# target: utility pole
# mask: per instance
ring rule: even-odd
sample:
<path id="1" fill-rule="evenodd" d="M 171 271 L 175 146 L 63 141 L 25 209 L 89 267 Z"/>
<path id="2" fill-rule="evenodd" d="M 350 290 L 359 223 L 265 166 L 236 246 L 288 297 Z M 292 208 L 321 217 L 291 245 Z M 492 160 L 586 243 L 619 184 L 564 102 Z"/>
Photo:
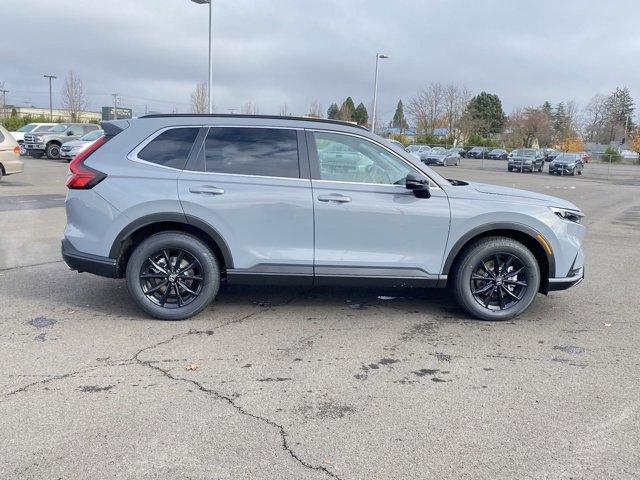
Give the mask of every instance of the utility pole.
<path id="1" fill-rule="evenodd" d="M 52 108 L 52 80 L 56 79 L 57 77 L 53 75 L 45 75 L 47 74 L 43 75 L 44 78 L 48 78 L 49 82 L 49 87 L 50 107 L 50 121 L 53 121 Z"/>
<path id="2" fill-rule="evenodd" d="M 384 59 L 390 58 L 388 56 L 377 52 L 376 57 L 376 63 L 375 74 L 374 87 L 373 108 L 371 126 L 371 133 L 375 133 L 376 110 L 377 106 L 377 98 L 378 82 L 379 60 Z"/>
<path id="3" fill-rule="evenodd" d="M 0 90 L 0 91 L 3 95 L 2 110 L 2 115 L 4 116 L 6 108 L 6 95 L 9 91 L 4 89 Z"/>
<path id="4" fill-rule="evenodd" d="M 118 93 L 114 93 L 112 94 L 113 98 L 113 119 L 116 120 L 117 120 L 117 109 Z"/>

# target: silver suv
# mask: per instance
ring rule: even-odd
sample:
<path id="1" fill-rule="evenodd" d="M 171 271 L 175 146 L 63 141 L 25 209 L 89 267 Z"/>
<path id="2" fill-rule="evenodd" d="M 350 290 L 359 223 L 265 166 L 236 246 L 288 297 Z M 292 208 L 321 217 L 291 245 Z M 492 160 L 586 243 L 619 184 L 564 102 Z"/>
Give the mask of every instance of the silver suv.
<path id="1" fill-rule="evenodd" d="M 582 281 L 584 256 L 581 246 L 585 232 L 580 209 L 564 200 L 523 190 L 445 179 L 407 153 L 392 148 L 379 137 L 357 126 L 336 121 L 305 118 L 219 115 L 150 115 L 137 119 L 102 123 L 105 134 L 77 155 L 70 165 L 66 205 L 67 221 L 61 255 L 71 269 L 126 280 L 131 296 L 144 311 L 157 318 L 177 321 L 199 313 L 214 299 L 222 282 L 313 285 L 347 284 L 399 287 L 451 287 L 464 310 L 484 320 L 506 320 L 526 310 L 537 294 L 568 288 Z"/>

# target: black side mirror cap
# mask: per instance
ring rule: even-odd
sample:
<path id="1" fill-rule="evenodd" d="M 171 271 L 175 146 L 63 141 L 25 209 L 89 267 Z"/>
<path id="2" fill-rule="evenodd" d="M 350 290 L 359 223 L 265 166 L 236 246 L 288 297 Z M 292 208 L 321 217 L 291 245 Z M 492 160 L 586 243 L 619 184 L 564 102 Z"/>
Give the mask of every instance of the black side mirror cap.
<path id="1" fill-rule="evenodd" d="M 431 196 L 429 187 L 429 183 L 428 179 L 417 174 L 413 173 L 409 173 L 405 179 L 405 183 L 406 189 L 413 191 L 414 195 L 418 198 L 430 198 Z"/>

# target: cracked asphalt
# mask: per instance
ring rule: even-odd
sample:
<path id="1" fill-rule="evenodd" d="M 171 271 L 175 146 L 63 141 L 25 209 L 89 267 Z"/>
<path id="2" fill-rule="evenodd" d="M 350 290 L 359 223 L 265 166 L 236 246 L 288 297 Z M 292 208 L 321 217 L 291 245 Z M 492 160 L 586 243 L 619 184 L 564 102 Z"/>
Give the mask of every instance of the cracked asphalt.
<path id="1" fill-rule="evenodd" d="M 200 316 L 184 322 L 160 322 L 145 317 L 130 300 L 124 282 L 69 272 L 59 258 L 59 241 L 64 223 L 64 163 L 26 159 L 26 173 L 3 178 L 0 189 L 0 479 L 408 479 L 498 479 L 507 478 L 570 479 L 640 478 L 640 332 L 638 325 L 640 306 L 640 191 L 633 180 L 610 183 L 598 178 L 553 177 L 475 168 L 474 163 L 443 169 L 447 176 L 519 187 L 567 198 L 582 207 L 586 214 L 587 279 L 571 290 L 538 297 L 527 312 L 512 322 L 492 323 L 468 319 L 445 291 L 223 287 L 217 300 Z"/>

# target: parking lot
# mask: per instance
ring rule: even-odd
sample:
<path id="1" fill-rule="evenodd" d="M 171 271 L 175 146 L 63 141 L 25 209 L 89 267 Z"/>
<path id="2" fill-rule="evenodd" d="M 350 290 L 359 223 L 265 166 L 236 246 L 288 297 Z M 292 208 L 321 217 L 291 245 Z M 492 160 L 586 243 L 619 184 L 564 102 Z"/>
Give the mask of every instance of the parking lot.
<path id="1" fill-rule="evenodd" d="M 444 176 L 523 188 L 564 198 L 578 204 L 586 213 L 586 280 L 568 291 L 538 297 L 523 316 L 502 324 L 471 320 L 444 291 L 224 287 L 217 301 L 196 318 L 182 322 L 162 322 L 144 317 L 127 294 L 125 282 L 70 272 L 60 260 L 59 243 L 63 228 L 66 162 L 25 159 L 25 173 L 5 178 L 0 185 L 0 433 L 0 479 L 83 478 L 299 479 L 520 478 L 637 478 L 640 471 L 640 331 L 638 324 L 640 305 L 640 177 L 637 166 L 588 164 L 582 177 L 508 173 L 502 161 L 463 160 L 462 167 L 439 167 Z"/>

